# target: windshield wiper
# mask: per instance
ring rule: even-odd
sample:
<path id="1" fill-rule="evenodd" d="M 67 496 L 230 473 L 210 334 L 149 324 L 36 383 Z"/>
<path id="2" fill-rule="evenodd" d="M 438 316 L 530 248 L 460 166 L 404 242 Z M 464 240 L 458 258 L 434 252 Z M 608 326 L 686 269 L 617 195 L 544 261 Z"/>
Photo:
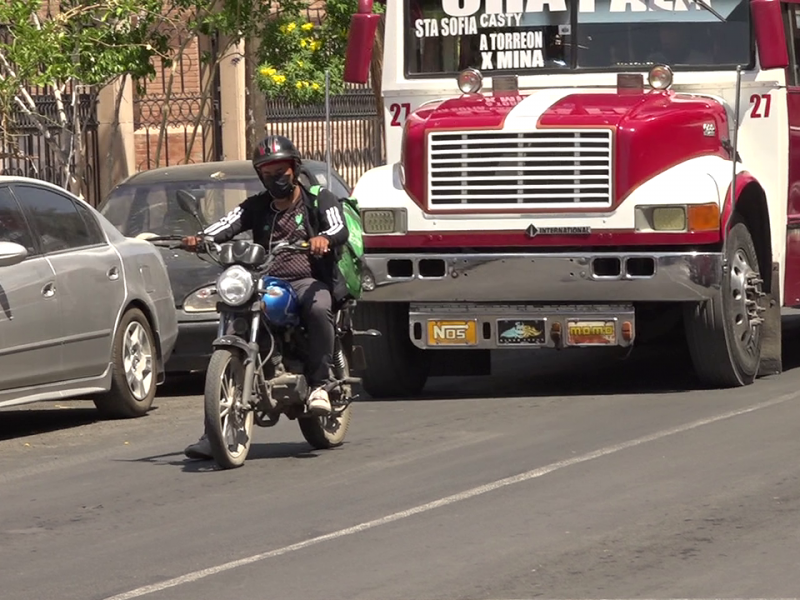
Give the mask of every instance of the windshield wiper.
<path id="1" fill-rule="evenodd" d="M 724 17 L 718 12 L 709 4 L 704 0 L 693 0 L 696 4 L 700 6 L 704 9 L 712 14 L 716 17 L 722 22 L 727 22 L 726 18 Z"/>

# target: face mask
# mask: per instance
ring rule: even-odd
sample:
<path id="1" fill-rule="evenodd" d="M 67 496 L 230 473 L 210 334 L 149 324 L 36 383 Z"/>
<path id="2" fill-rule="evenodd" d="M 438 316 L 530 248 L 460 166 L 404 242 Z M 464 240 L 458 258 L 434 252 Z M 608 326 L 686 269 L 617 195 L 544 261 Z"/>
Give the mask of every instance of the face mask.
<path id="1" fill-rule="evenodd" d="M 285 174 L 278 177 L 265 177 L 264 183 L 271 196 L 276 199 L 281 199 L 288 198 L 294 190 L 294 184 L 292 181 L 291 175 Z"/>

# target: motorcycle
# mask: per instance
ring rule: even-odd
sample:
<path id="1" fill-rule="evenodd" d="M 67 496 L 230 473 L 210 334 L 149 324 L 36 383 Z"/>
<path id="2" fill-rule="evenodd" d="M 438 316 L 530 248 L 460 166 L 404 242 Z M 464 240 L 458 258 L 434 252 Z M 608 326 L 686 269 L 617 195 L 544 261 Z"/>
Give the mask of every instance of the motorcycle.
<path id="1" fill-rule="evenodd" d="M 215 462 L 224 469 L 236 468 L 244 464 L 251 446 L 253 426 L 271 427 L 277 424 L 282 415 L 297 421 L 304 438 L 315 449 L 332 448 L 343 444 L 351 419 L 351 403 L 357 399 L 352 387 L 361 383 L 361 379 L 350 375 L 351 362 L 364 363 L 361 348 L 353 345 L 354 334 L 379 335 L 378 331 L 354 332 L 352 325 L 353 302 L 346 303 L 335 315 L 335 340 L 331 381 L 325 386 L 330 398 L 332 413 L 319 417 L 308 411 L 307 400 L 311 392 L 304 371 L 308 340 L 300 319 L 300 303 L 290 283 L 269 275 L 270 267 L 282 252 L 307 252 L 311 248 L 307 242 L 292 244 L 281 242 L 268 252 L 263 246 L 247 240 L 237 240 L 217 245 L 203 238 L 201 252 L 225 269 L 217 278 L 219 327 L 205 379 L 204 406 L 207 433 Z M 177 194 L 178 204 L 204 227 L 197 198 L 182 189 Z"/>

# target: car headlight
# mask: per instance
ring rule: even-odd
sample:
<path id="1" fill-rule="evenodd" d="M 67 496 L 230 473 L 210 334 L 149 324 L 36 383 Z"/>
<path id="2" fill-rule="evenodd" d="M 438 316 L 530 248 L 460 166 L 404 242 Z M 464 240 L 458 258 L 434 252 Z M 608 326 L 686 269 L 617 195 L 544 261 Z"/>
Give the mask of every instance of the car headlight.
<path id="1" fill-rule="evenodd" d="M 217 293 L 223 302 L 232 306 L 239 306 L 245 303 L 252 296 L 255 286 L 252 274 L 240 265 L 234 265 L 225 270 L 219 277 L 216 284 Z"/>
<path id="2" fill-rule="evenodd" d="M 407 214 L 405 209 L 361 209 L 361 216 L 365 234 L 381 234 L 404 233 L 406 229 Z"/>
<path id="3" fill-rule="evenodd" d="M 215 286 L 211 285 L 198 289 L 186 296 L 183 303 L 183 310 L 190 313 L 209 312 L 216 312 L 216 304 L 219 298 Z"/>

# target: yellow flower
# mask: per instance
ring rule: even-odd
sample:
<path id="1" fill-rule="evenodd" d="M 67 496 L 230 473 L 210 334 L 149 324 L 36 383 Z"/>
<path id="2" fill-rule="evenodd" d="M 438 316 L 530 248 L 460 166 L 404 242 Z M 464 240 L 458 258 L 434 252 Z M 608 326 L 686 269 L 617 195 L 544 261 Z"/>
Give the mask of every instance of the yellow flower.
<path id="1" fill-rule="evenodd" d="M 263 75 L 266 76 L 271 76 L 275 75 L 277 71 L 273 68 L 269 67 L 262 67 L 259 72 Z"/>
<path id="2" fill-rule="evenodd" d="M 310 42 L 311 50 L 314 51 L 318 50 L 321 46 L 321 41 L 315 40 Z"/>
<path id="3" fill-rule="evenodd" d="M 311 29 L 315 26 L 311 23 L 306 23 L 300 27 L 302 29 L 306 31 L 312 30 Z"/>
<path id="4" fill-rule="evenodd" d="M 262 67 L 259 71 L 261 75 L 267 76 L 268 75 L 269 75 L 268 71 L 270 70 L 265 67 Z"/>
<path id="5" fill-rule="evenodd" d="M 303 61 L 299 60 L 298 59 L 297 63 L 299 67 L 303 67 L 304 65 Z"/>
<path id="6" fill-rule="evenodd" d="M 301 47 L 305 48 L 307 44 L 307 41 L 304 37 L 300 42 Z"/>
<path id="7" fill-rule="evenodd" d="M 318 83 L 314 82 L 311 87 L 315 90 L 319 90 L 321 86 Z"/>
<path id="8" fill-rule="evenodd" d="M 292 32 L 296 27 L 296 23 L 292 22 L 286 26 L 287 32 Z"/>
<path id="9" fill-rule="evenodd" d="M 303 81 L 303 86 L 307 88 L 310 85 L 308 81 Z"/>
<path id="10" fill-rule="evenodd" d="M 282 75 L 274 74 L 276 75 L 272 75 L 272 80 L 277 84 L 282 84 L 286 81 L 286 77 Z"/>
<path id="11" fill-rule="evenodd" d="M 299 90 L 300 89 L 303 87 L 301 82 L 298 81 L 296 84 L 296 86 Z"/>

